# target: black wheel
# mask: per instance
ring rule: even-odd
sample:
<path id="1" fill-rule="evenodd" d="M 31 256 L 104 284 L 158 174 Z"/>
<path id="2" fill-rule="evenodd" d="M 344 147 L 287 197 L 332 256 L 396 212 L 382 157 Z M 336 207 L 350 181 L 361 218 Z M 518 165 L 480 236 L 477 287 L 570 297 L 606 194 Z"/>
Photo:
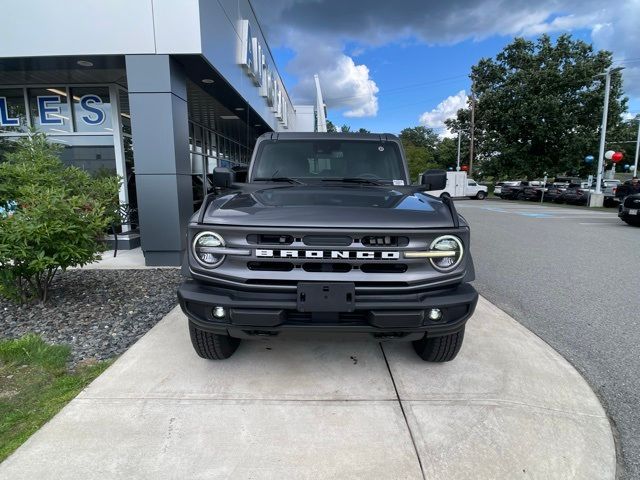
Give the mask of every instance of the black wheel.
<path id="1" fill-rule="evenodd" d="M 523 192 L 519 192 L 516 197 L 516 200 L 520 200 L 521 201 L 525 199 L 524 194 Z"/>
<path id="2" fill-rule="evenodd" d="M 476 196 L 475 198 L 479 200 L 482 200 L 486 198 L 486 192 L 482 191 L 479 191 Z"/>
<path id="3" fill-rule="evenodd" d="M 443 192 L 440 196 L 440 198 L 450 198 L 450 194 L 446 192 Z"/>
<path id="4" fill-rule="evenodd" d="M 241 339 L 234 338 L 227 335 L 221 335 L 201 330 L 191 322 L 189 322 L 189 328 L 192 345 L 197 354 L 202 358 L 213 360 L 220 360 L 230 358 L 238 347 Z"/>
<path id="5" fill-rule="evenodd" d="M 462 345 L 464 336 L 464 328 L 453 334 L 429 338 L 426 335 L 420 340 L 413 342 L 414 349 L 420 358 L 425 361 L 432 362 L 447 362 L 453 360 L 457 355 Z"/>

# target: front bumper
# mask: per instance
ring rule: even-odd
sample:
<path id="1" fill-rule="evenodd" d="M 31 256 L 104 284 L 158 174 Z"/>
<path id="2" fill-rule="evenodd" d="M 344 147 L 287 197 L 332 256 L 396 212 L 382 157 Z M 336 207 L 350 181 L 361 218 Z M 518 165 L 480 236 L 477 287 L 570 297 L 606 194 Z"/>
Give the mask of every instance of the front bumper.
<path id="1" fill-rule="evenodd" d="M 199 329 L 240 338 L 276 335 L 283 331 L 302 331 L 367 333 L 382 338 L 395 338 L 407 340 L 419 339 L 426 334 L 430 336 L 441 336 L 460 331 L 474 312 L 479 295 L 471 285 L 465 284 L 452 288 L 417 294 L 386 294 L 366 295 L 356 294 L 354 312 L 301 312 L 297 310 L 297 297 L 296 293 L 254 292 L 231 290 L 208 285 L 192 280 L 185 280 L 177 291 L 182 310 Z M 439 308 L 444 315 L 440 321 L 430 321 L 425 313 L 432 308 Z M 224 307 L 225 314 L 224 318 L 215 318 L 212 311 L 215 306 Z"/>

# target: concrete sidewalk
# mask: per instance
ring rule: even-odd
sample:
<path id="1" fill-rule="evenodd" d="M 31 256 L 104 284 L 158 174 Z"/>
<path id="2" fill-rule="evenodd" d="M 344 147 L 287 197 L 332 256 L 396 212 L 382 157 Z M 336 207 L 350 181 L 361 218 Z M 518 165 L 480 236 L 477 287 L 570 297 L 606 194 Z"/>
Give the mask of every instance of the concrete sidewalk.
<path id="1" fill-rule="evenodd" d="M 191 349 L 185 318 L 177 308 L 0 466 L 0 479 L 247 479 L 326 479 L 501 479 L 524 478 L 555 479 L 615 479 L 616 457 L 610 425 L 595 395 L 576 371 L 541 340 L 483 298 L 470 322 L 462 351 L 456 360 L 447 364 L 430 364 L 420 361 L 408 343 L 380 344 L 368 339 L 279 339 L 245 342 L 231 359 L 215 363 L 198 358 Z"/>

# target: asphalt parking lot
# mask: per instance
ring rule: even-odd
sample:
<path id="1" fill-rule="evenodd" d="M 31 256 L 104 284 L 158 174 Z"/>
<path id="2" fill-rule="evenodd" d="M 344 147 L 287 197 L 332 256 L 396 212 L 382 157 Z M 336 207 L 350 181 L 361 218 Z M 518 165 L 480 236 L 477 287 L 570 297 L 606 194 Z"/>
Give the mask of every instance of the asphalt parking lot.
<path id="1" fill-rule="evenodd" d="M 472 226 L 472 249 L 478 278 L 474 284 L 480 293 L 544 339 L 579 369 L 602 400 L 619 433 L 624 478 L 640 478 L 640 319 L 640 229 L 628 226 L 618 219 L 614 209 L 594 209 L 539 205 L 532 202 L 485 201 L 457 201 L 456 206 Z"/>

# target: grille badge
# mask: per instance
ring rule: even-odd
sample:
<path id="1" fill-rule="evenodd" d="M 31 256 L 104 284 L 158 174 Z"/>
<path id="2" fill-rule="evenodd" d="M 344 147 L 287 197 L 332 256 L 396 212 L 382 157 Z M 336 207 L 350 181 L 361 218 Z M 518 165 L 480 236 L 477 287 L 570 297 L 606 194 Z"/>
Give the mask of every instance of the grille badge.
<path id="1" fill-rule="evenodd" d="M 296 258 L 319 259 L 329 258 L 334 259 L 349 259 L 372 260 L 382 259 L 383 260 L 396 260 L 400 258 L 400 252 L 396 251 L 351 250 L 303 250 L 289 249 L 285 250 L 263 249 L 256 249 L 255 252 L 256 257 L 263 258 Z"/>

